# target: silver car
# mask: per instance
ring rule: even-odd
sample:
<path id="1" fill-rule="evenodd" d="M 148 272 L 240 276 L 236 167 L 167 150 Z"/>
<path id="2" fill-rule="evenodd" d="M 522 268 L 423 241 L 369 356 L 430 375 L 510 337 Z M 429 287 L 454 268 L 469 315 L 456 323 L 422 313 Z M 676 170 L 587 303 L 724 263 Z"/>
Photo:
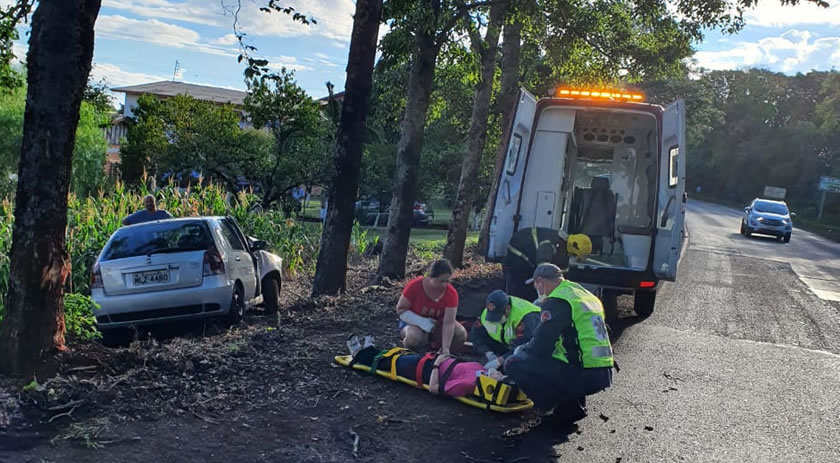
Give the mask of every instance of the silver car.
<path id="1" fill-rule="evenodd" d="M 751 204 L 744 209 L 744 216 L 742 217 L 740 233 L 748 237 L 755 233 L 756 234 L 772 235 L 786 243 L 790 241 L 793 226 L 791 216 L 793 215 L 789 210 L 785 202 L 757 198 L 752 201 Z"/>
<path id="2" fill-rule="evenodd" d="M 247 309 L 264 302 L 267 310 L 276 312 L 281 284 L 282 258 L 266 251 L 266 242 L 246 237 L 235 220 L 230 217 L 197 217 L 150 222 L 120 228 L 111 237 L 99 256 L 92 270 L 91 281 L 92 298 L 99 306 L 94 315 L 105 344 L 114 345 L 122 341 L 125 327 L 155 324 L 171 321 L 223 317 L 231 324 L 239 322 Z"/>

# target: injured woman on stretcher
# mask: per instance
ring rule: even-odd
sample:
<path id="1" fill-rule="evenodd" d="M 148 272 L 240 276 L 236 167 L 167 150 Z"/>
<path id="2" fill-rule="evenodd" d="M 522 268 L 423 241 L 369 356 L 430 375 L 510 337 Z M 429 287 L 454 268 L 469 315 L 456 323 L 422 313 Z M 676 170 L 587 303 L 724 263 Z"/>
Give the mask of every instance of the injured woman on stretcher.
<path id="1" fill-rule="evenodd" d="M 432 353 L 418 354 L 402 349 L 396 348 L 389 351 L 383 351 L 375 347 L 371 337 L 366 337 L 363 345 L 356 336 L 352 335 L 348 340 L 347 345 L 352 357 L 352 364 L 365 365 L 377 370 L 390 372 L 394 375 L 416 381 L 418 386 L 427 385 L 430 392 L 453 397 L 464 397 L 474 395 L 480 376 L 488 377 L 498 381 L 505 381 L 505 376 L 495 369 L 486 369 L 481 363 L 456 359 L 448 355 L 440 355 Z"/>

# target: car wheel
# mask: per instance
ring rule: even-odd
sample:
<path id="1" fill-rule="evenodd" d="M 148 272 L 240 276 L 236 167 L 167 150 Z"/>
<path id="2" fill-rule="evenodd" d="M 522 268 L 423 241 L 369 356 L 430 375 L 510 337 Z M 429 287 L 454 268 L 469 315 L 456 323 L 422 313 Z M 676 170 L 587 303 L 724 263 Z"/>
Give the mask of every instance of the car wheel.
<path id="1" fill-rule="evenodd" d="M 742 220 L 740 227 L 740 233 L 741 235 L 745 235 L 745 225 L 743 221 Z"/>
<path id="2" fill-rule="evenodd" d="M 753 232 L 752 230 L 749 226 L 745 226 L 745 236 L 750 238 Z"/>
<path id="3" fill-rule="evenodd" d="M 279 277 L 272 276 L 263 281 L 262 290 L 264 305 L 266 312 L 270 314 L 276 314 L 279 308 L 279 298 L 281 283 Z"/>
<path id="4" fill-rule="evenodd" d="M 785 235 L 784 235 L 783 239 L 782 239 L 784 243 L 789 243 L 791 238 L 791 234 L 789 233 Z"/>
<path id="5" fill-rule="evenodd" d="M 656 295 L 656 291 L 636 291 L 634 298 L 634 309 L 638 316 L 645 318 L 650 316 L 653 312 L 655 304 Z"/>
<path id="6" fill-rule="evenodd" d="M 239 323 L 244 316 L 246 307 L 242 289 L 240 285 L 237 284 L 233 292 L 230 309 L 226 317 L 226 320 L 229 325 L 234 325 Z"/>
<path id="7" fill-rule="evenodd" d="M 126 346 L 129 342 L 130 339 L 128 330 L 124 328 L 116 328 L 112 329 L 106 329 L 100 330 L 102 337 L 102 343 L 107 347 L 114 348 Z"/>

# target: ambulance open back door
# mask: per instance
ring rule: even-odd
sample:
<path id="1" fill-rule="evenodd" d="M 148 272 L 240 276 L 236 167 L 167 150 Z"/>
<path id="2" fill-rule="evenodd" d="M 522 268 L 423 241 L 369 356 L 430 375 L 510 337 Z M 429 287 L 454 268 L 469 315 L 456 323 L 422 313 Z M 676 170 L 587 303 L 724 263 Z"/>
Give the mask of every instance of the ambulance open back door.
<path id="1" fill-rule="evenodd" d="M 685 203 L 684 205 L 686 158 L 685 133 L 685 110 L 683 100 L 678 100 L 667 107 L 663 114 L 662 123 L 661 146 L 656 216 L 656 233 L 653 266 L 654 275 L 661 280 L 675 281 L 679 261 L 685 236 Z"/>
<path id="2" fill-rule="evenodd" d="M 520 192 L 525 165 L 525 159 L 527 155 L 535 118 L 537 101 L 535 97 L 525 90 L 521 88 L 507 139 L 507 152 L 502 169 L 493 206 L 493 214 L 489 228 L 487 258 L 492 261 L 499 261 L 506 255 L 508 243 L 513 236 Z"/>

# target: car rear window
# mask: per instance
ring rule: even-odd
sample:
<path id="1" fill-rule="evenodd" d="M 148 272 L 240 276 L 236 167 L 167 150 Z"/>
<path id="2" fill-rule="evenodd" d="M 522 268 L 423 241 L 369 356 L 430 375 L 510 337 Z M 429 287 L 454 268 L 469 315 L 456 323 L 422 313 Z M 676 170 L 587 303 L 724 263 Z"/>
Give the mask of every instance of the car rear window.
<path id="1" fill-rule="evenodd" d="M 786 215 L 789 213 L 787 208 L 784 204 L 765 202 L 758 201 L 755 205 L 755 211 L 763 213 L 769 213 L 782 215 Z"/>
<path id="2" fill-rule="evenodd" d="M 103 261 L 160 253 L 183 252 L 207 249 L 214 244 L 207 225 L 203 222 L 164 222 L 128 227 L 117 230 L 101 256 Z"/>

